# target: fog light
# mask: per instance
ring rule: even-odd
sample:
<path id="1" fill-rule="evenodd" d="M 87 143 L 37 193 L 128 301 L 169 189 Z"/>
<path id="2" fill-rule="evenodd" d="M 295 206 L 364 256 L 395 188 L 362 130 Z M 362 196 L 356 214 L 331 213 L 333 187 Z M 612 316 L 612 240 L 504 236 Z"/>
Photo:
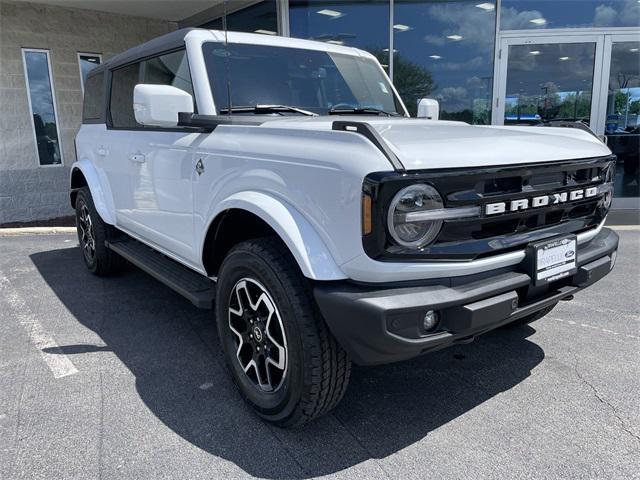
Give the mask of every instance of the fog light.
<path id="1" fill-rule="evenodd" d="M 613 269 L 615 264 L 617 255 L 617 251 L 613 251 L 611 255 L 610 268 L 610 270 Z"/>
<path id="2" fill-rule="evenodd" d="M 432 310 L 426 311 L 423 321 L 423 328 L 425 332 L 430 332 L 436 329 L 439 323 L 439 316 L 437 312 Z"/>

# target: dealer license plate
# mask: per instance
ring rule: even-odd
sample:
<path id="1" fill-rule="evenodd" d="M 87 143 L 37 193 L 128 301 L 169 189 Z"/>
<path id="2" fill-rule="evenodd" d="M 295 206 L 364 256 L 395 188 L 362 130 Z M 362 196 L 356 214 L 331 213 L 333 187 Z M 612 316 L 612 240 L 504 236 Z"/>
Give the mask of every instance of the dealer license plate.
<path id="1" fill-rule="evenodd" d="M 575 236 L 566 236 L 542 242 L 532 245 L 535 262 L 535 278 L 536 284 L 554 281 L 574 274 L 577 270 L 576 260 L 577 254 L 577 240 Z"/>

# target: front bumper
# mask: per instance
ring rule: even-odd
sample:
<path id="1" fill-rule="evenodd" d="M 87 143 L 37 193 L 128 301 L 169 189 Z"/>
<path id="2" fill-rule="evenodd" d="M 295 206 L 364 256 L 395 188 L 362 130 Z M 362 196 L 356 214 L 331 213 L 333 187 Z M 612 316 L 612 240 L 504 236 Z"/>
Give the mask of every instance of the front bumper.
<path id="1" fill-rule="evenodd" d="M 604 227 L 591 241 L 579 247 L 577 254 L 578 271 L 574 275 L 541 287 L 534 287 L 531 277 L 522 266 L 465 277 L 439 279 L 420 286 L 366 286 L 344 282 L 318 283 L 314 290 L 315 298 L 323 315 L 333 334 L 355 363 L 362 365 L 384 364 L 406 359 L 455 344 L 471 341 L 474 337 L 550 306 L 593 284 L 608 274 L 612 267 L 618 246 L 618 234 Z M 420 325 L 427 310 L 438 311 L 440 319 L 440 328 L 432 334 L 420 334 Z"/>

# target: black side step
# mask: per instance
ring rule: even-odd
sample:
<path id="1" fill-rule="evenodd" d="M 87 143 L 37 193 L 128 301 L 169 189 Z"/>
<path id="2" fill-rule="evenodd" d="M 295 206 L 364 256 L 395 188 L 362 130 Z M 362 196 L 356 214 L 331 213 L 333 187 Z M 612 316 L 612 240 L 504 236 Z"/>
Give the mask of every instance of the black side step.
<path id="1" fill-rule="evenodd" d="M 196 307 L 204 309 L 212 309 L 216 291 L 216 286 L 214 282 L 201 274 L 193 271 L 147 246 L 133 239 L 125 239 L 106 243 L 107 247 L 186 298 L 192 302 Z"/>

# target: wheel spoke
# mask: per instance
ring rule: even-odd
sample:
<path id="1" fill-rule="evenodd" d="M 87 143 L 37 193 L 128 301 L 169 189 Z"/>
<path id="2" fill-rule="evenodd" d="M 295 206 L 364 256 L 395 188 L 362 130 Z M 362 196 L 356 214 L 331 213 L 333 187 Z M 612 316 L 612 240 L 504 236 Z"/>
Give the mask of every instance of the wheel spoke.
<path id="1" fill-rule="evenodd" d="M 285 377 L 287 365 L 287 357 L 286 338 L 282 321 L 276 306 L 265 287 L 253 279 L 244 278 L 236 283 L 230 295 L 228 307 L 228 324 L 235 338 L 236 357 L 243 371 L 256 387 L 264 391 L 273 391 L 281 386 Z"/>
<path id="2" fill-rule="evenodd" d="M 88 260 L 93 260 L 95 256 L 96 245 L 93 225 L 87 205 L 83 203 L 80 208 L 79 220 L 80 240 L 82 249 Z"/>

